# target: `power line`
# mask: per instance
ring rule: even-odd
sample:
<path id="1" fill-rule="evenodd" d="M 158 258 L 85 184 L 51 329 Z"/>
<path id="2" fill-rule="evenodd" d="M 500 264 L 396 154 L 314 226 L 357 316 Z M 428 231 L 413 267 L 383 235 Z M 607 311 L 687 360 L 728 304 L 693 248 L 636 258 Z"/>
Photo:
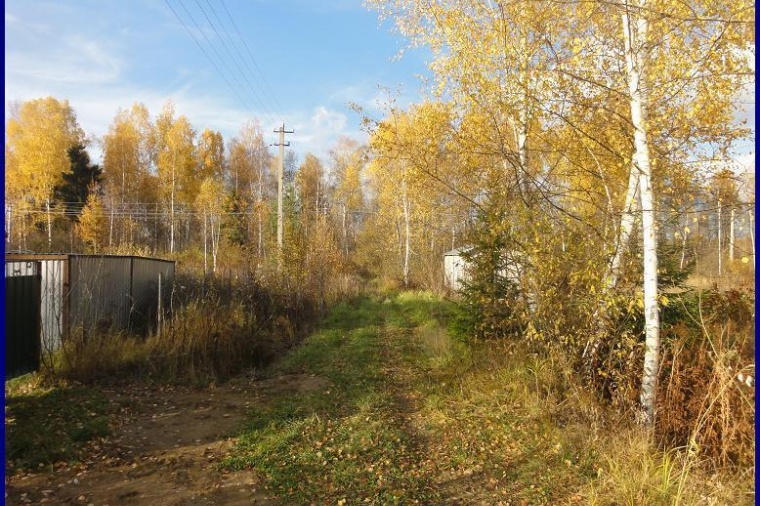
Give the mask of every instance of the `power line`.
<path id="1" fill-rule="evenodd" d="M 256 61 L 245 39 L 238 28 L 224 0 L 220 0 L 231 22 L 243 44 L 254 66 L 260 75 L 261 79 L 269 93 L 270 97 L 273 101 L 276 109 L 283 111 L 283 108 L 270 88 L 264 75 Z"/>
<path id="2" fill-rule="evenodd" d="M 199 0 L 194 1 L 224 48 L 225 52 L 229 55 L 231 61 L 247 84 L 250 90 L 264 111 L 267 116 L 270 116 L 270 120 L 277 115 L 272 113 L 272 110 L 268 107 L 263 99 L 263 94 L 260 95 L 248 79 L 246 73 L 235 58 L 233 52 L 232 52 L 219 31 L 204 9 L 199 2 Z M 207 4 L 211 9 L 218 22 L 219 20 L 213 7 L 207 0 Z M 234 46 L 230 38 L 230 43 Z"/>
<path id="3" fill-rule="evenodd" d="M 222 32 L 226 35 L 231 45 L 234 49 L 239 59 L 243 64 L 253 80 L 261 94 L 263 98 L 270 101 L 274 108 L 274 116 L 279 117 L 279 121 L 283 119 L 281 112 L 281 107 L 276 97 L 272 92 L 263 74 L 259 68 L 249 49 L 248 53 L 262 80 L 259 80 L 248 64 L 244 56 L 232 39 L 225 27 L 224 23 L 219 16 L 210 1 L 206 0 L 207 5 L 209 6 L 213 14 L 223 29 Z M 245 40 L 237 29 L 234 21 L 223 1 L 222 3 L 240 39 L 247 48 Z"/>
<path id="4" fill-rule="evenodd" d="M 177 0 L 182 7 L 185 12 L 193 23 L 198 31 L 202 34 L 207 43 L 211 48 L 222 63 L 226 69 L 229 74 L 235 79 L 240 87 L 244 87 L 240 81 L 236 75 L 230 70 L 225 59 L 221 55 L 214 44 L 211 41 L 204 30 L 195 19 L 189 11 L 182 0 Z M 246 103 L 246 107 L 250 107 L 250 105 Z M 240 94 L 237 95 L 240 97 Z"/>
<path id="5" fill-rule="evenodd" d="M 232 84 L 225 73 L 220 68 L 205 48 L 199 39 L 193 32 L 184 20 L 169 2 L 169 0 L 164 0 L 164 2 L 169 8 L 216 70 L 218 74 L 222 77 L 241 103 L 247 108 L 253 110 L 250 103 L 242 96 L 238 88 Z M 221 55 L 214 44 L 212 44 L 205 32 L 194 18 L 185 5 L 182 0 L 178 0 L 178 2 L 194 25 L 197 31 L 201 33 L 206 41 L 228 72 L 237 82 L 240 88 L 244 87 L 235 73 L 230 70 L 225 59 Z M 264 106 L 263 114 L 269 116 L 268 120 L 273 121 Z M 258 96 L 254 97 L 261 103 L 261 101 Z"/>
<path id="6" fill-rule="evenodd" d="M 170 9 L 185 29 L 214 67 L 218 73 L 224 80 L 230 88 L 237 96 L 240 101 L 245 104 L 245 100 L 241 97 L 236 88 L 232 85 L 224 74 L 219 68 L 214 60 L 212 59 L 203 46 L 198 40 L 184 21 L 179 15 L 169 2 L 168 0 L 164 0 L 164 2 Z"/>

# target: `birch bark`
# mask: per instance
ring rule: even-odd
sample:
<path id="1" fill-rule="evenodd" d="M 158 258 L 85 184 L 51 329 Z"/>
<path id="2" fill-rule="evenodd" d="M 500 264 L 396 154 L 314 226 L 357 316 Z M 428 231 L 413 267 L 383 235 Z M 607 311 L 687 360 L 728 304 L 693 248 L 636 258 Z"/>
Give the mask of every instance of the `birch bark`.
<path id="1" fill-rule="evenodd" d="M 660 329 L 658 297 L 658 266 L 655 207 L 649 152 L 649 145 L 645 115 L 646 84 L 644 68 L 648 26 L 643 10 L 646 6 L 646 0 L 635 0 L 631 3 L 625 1 L 622 17 L 623 34 L 625 45 L 626 73 L 628 82 L 631 119 L 634 130 L 634 149 L 631 172 L 638 175 L 639 192 L 642 220 L 643 266 L 644 273 L 643 290 L 645 325 L 645 353 L 640 396 L 641 408 L 641 421 L 646 425 L 652 425 L 655 417 L 657 377 L 659 368 Z"/>

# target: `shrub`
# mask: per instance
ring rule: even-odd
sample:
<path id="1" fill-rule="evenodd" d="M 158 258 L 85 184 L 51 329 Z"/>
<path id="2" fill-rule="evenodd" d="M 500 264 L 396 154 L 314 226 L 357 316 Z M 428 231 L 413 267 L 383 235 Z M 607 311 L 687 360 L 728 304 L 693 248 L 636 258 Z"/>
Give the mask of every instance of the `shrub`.
<path id="1" fill-rule="evenodd" d="M 754 458 L 754 324 L 751 318 L 754 302 L 751 294 L 734 291 L 721 292 L 710 291 L 703 294 L 691 293 L 682 296 L 672 311 L 681 315 L 664 326 L 661 376 L 658 396 L 660 405 L 656 428 L 662 444 L 671 447 L 683 446 L 711 459 L 717 465 L 753 465 Z"/>

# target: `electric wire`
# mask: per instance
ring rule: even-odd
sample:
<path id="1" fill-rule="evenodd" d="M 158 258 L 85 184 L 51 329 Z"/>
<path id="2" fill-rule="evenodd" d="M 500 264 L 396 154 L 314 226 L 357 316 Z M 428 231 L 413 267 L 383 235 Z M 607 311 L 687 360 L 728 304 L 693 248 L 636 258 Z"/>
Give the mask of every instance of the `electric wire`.
<path id="1" fill-rule="evenodd" d="M 169 0 L 164 0 L 164 2 L 170 9 L 197 45 L 212 64 L 218 73 L 241 102 L 248 107 L 244 99 L 240 95 L 235 87 L 230 82 L 215 62 L 208 53 L 200 42 L 195 36 L 184 21 L 169 2 Z"/>
<path id="2" fill-rule="evenodd" d="M 207 44 L 227 71 L 227 74 L 221 69 L 217 62 L 209 53 L 204 45 L 182 17 L 168 0 L 163 1 L 170 9 L 176 18 L 182 25 L 206 57 L 211 63 L 219 75 L 233 92 L 242 105 L 251 111 L 255 110 L 250 101 L 245 99 L 241 93 L 245 87 L 236 74 L 230 69 L 226 59 L 222 57 L 219 51 L 206 34 L 206 30 L 203 29 L 190 12 L 182 0 L 177 0 L 184 11 L 187 17 L 192 23 L 197 31 L 201 33 Z M 266 116 L 268 121 L 274 121 L 260 97 L 254 93 L 254 97 L 262 108 L 262 113 Z M 238 87 L 234 86 L 228 77 L 229 75 L 237 82 Z"/>
<path id="3" fill-rule="evenodd" d="M 225 32 L 222 26 L 222 34 L 220 32 L 198 0 L 194 0 L 198 8 L 205 18 L 214 33 L 224 48 L 224 52 L 228 55 L 229 59 L 234 65 L 265 113 L 271 120 L 277 115 L 266 103 L 263 99 L 263 93 L 257 92 L 248 78 L 246 73 L 235 58 L 233 53 L 222 35 Z M 212 6 L 206 2 L 215 14 Z"/>
<path id="4" fill-rule="evenodd" d="M 225 58 L 224 59 L 215 45 L 214 45 L 204 29 L 196 20 L 190 12 L 183 1 L 184 0 L 177 0 L 185 12 L 196 28 L 202 35 L 206 42 L 211 48 L 219 60 L 223 65 L 227 71 L 242 89 L 244 86 L 236 74 L 230 70 L 230 69 Z M 251 110 L 253 109 L 248 102 L 244 102 L 244 105 Z M 256 100 L 263 105 L 258 96 L 255 96 Z M 237 96 L 240 96 L 239 92 Z"/>
<path id="5" fill-rule="evenodd" d="M 282 108 L 267 82 L 263 73 L 259 68 L 249 49 L 248 53 L 261 78 L 259 79 L 251 68 L 242 52 L 229 34 L 229 31 L 209 0 L 205 0 L 217 21 L 222 28 L 222 32 L 226 35 L 228 40 L 235 51 L 239 60 L 243 65 L 255 84 L 264 99 L 271 102 L 274 112 L 274 116 L 278 117 L 281 123 L 284 120 L 282 112 Z M 229 11 L 227 11 L 229 19 L 231 20 L 239 38 L 245 46 L 247 44 L 245 39 L 237 28 Z"/>
<path id="6" fill-rule="evenodd" d="M 249 56 L 261 79 L 269 93 L 270 97 L 273 101 L 276 110 L 283 111 L 283 108 L 277 99 L 276 95 L 272 91 L 267 81 L 247 43 L 237 26 L 224 0 L 220 0 L 220 1 L 226 12 L 231 23 L 244 46 Z"/>

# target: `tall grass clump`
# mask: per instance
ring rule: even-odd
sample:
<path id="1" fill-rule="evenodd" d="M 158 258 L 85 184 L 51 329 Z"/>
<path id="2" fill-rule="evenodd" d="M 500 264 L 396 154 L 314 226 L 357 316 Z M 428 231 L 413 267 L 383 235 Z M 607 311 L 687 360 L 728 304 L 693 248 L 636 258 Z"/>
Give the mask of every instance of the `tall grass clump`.
<path id="1" fill-rule="evenodd" d="M 754 505 L 754 489 L 750 473 L 738 473 L 716 472 L 707 465 L 711 461 L 696 453 L 690 447 L 675 447 L 659 450 L 653 447 L 652 432 L 633 426 L 625 426 L 611 434 L 607 434 L 599 444 L 599 461 L 596 479 L 591 482 L 584 493 L 585 503 L 591 506 L 636 506 L 640 505 L 687 506 Z"/>
<path id="2" fill-rule="evenodd" d="M 146 369 L 150 349 L 143 339 L 125 332 L 105 331 L 90 335 L 80 327 L 63 340 L 61 348 L 51 353 L 43 353 L 40 374 L 43 383 L 52 384 L 61 380 L 89 384 L 115 378 L 131 377 Z"/>
<path id="3" fill-rule="evenodd" d="M 218 276 L 202 275 L 180 270 L 176 277 L 170 304 L 160 324 L 156 324 L 147 336 L 115 331 L 111 329 L 77 329 L 65 338 L 62 348 L 44 356 L 42 374 L 46 381 L 73 380 L 84 384 L 133 378 L 164 382 L 199 384 L 224 381 L 241 372 L 260 369 L 296 344 L 325 313 L 326 308 L 345 295 L 358 293 L 362 285 L 345 272 L 332 276 L 322 273 L 317 279 L 300 269 L 296 274 L 286 270 L 280 275 L 272 268 L 257 271 L 243 270 L 226 272 Z"/>
<path id="4" fill-rule="evenodd" d="M 604 273 L 594 269 L 603 263 L 591 262 L 586 270 L 574 272 L 549 251 L 536 253 L 541 261 L 520 265 L 520 254 L 509 255 L 510 249 L 496 236 L 485 236 L 469 256 L 474 271 L 461 294 L 461 309 L 448 326 L 472 346 L 482 346 L 536 357 L 519 370 L 532 373 L 536 380 L 528 383 L 537 394 L 555 422 L 569 426 L 583 420 L 598 422 L 602 434 L 613 424 L 635 430 L 635 414 L 638 410 L 644 352 L 644 319 L 638 262 L 634 257 L 624 259 L 631 265 L 613 293 L 606 293 L 600 283 Z M 629 455 L 629 463 L 619 463 L 619 478 L 605 483 L 597 504 L 689 504 L 690 494 L 700 489 L 699 479 L 715 474 L 728 481 L 754 471 L 755 368 L 754 363 L 754 291 L 743 289 L 691 289 L 685 284 L 689 272 L 663 254 L 661 300 L 661 360 L 655 424 L 638 456 Z M 658 474 L 668 474 L 669 484 L 658 497 L 627 491 L 623 478 L 638 476 L 645 483 Z M 614 469 L 604 456 L 623 455 L 612 447 L 602 445 L 597 448 L 602 468 Z M 606 492 L 622 494 L 631 499 L 604 501 Z M 590 250 L 571 250 L 567 253 L 584 257 Z M 509 268 L 514 265 L 524 268 L 519 278 Z"/>

